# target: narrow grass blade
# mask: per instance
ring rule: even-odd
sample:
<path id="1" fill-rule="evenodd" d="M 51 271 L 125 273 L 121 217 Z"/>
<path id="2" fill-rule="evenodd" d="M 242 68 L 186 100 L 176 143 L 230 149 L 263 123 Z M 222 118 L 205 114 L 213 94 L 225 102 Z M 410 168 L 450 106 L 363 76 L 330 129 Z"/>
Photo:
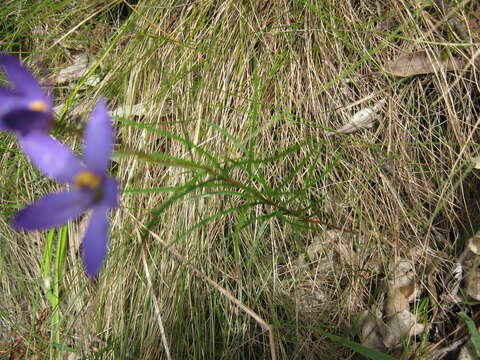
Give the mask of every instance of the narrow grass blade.
<path id="1" fill-rule="evenodd" d="M 48 232 L 47 239 L 45 246 L 42 264 L 42 284 L 45 294 L 52 305 L 55 301 L 53 294 L 52 285 L 52 279 L 51 268 L 53 256 L 53 243 L 55 235 L 55 229 L 53 229 Z"/>
<path id="2" fill-rule="evenodd" d="M 474 345 L 478 356 L 480 357 L 480 334 L 474 322 L 468 315 L 463 312 L 459 313 L 460 317 L 464 320 L 468 328 L 471 335 L 471 340 Z"/>
<path id="3" fill-rule="evenodd" d="M 317 330 L 322 334 L 327 337 L 331 340 L 349 348 L 358 353 L 370 359 L 375 360 L 398 360 L 391 356 L 376 350 L 364 346 L 360 344 L 344 338 L 339 336 L 334 335 L 322 330 Z"/>

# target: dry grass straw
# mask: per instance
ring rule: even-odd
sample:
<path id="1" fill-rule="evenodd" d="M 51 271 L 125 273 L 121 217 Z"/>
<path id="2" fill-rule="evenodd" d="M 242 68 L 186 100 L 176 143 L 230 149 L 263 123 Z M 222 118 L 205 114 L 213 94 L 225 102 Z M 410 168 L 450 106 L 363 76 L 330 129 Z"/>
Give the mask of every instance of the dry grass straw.
<path id="1" fill-rule="evenodd" d="M 312 205 L 311 214 L 362 234 L 337 241 L 326 241 L 325 226 L 302 228 L 291 217 L 261 217 L 277 209 L 264 204 L 243 208 L 245 200 L 237 196 L 217 195 L 202 196 L 202 190 L 196 190 L 159 214 L 157 225 L 139 238 L 135 235 L 139 228 L 132 217 L 147 225 L 153 218 L 152 211 L 169 197 L 165 192 L 125 193 L 112 221 L 111 254 L 98 284 L 87 284 L 75 248 L 81 240 L 84 219 L 69 226 L 72 243 L 65 285 L 63 316 L 65 344 L 88 355 L 99 350 L 101 358 L 127 358 L 148 359 L 166 357 L 163 345 L 168 342 L 173 358 L 269 358 L 269 336 L 255 318 L 237 308 L 242 303 L 274 330 L 278 358 L 316 358 L 327 350 L 338 358 L 348 355 L 314 331 L 318 325 L 335 331 L 353 326 L 355 317 L 371 304 L 378 281 L 391 261 L 413 248 L 420 249 L 419 274 L 435 259 L 439 280 L 454 261 L 462 234 L 478 226 L 478 175 L 466 169 L 476 149 L 479 85 L 476 71 L 440 73 L 403 79 L 389 77 L 381 72 L 383 64 L 401 53 L 424 49 L 447 49 L 462 57 L 472 57 L 474 47 L 450 45 L 479 41 L 478 29 L 472 29 L 473 2 L 451 10 L 454 17 L 468 29 L 468 38 L 460 38 L 435 5 L 421 7 L 419 2 L 405 1 L 240 2 L 236 1 L 192 3 L 141 1 L 128 16 L 136 16 L 135 24 L 101 67 L 103 79 L 97 88 L 88 90 L 75 104 L 89 107 L 97 94 L 105 94 L 113 106 L 143 104 L 147 112 L 134 120 L 185 137 L 222 159 L 246 159 L 241 149 L 210 124 L 217 125 L 262 158 L 309 138 L 313 144 L 259 167 L 266 184 L 254 183 L 258 190 L 283 187 L 281 193 L 273 193 L 280 202 L 288 198 L 287 194 L 308 185 L 306 191 L 289 205 L 295 208 Z M 38 234 L 15 234 L 8 228 L 6 215 L 0 224 L 2 249 L 0 268 L 2 315 L 22 331 L 28 330 L 40 310 L 47 306 L 38 289 L 38 263 L 41 259 L 43 237 Z M 133 157 L 121 157 L 116 175 L 125 189 L 142 189 L 180 186 L 191 179 L 191 171 L 148 163 Z M 204 163 L 203 155 L 169 138 L 119 121 L 117 126 L 118 148 L 168 154 Z M 104 30 L 104 37 L 93 40 L 100 50 L 114 30 L 95 22 L 72 18 L 65 29 L 56 19 L 37 20 L 58 31 L 30 49 L 39 54 L 46 49 L 58 55 L 52 59 L 59 68 L 67 51 L 62 46 L 70 39 L 91 39 L 89 25 Z M 41 195 L 45 188 L 36 182 L 41 178 L 24 164 L 12 173 L 13 165 L 0 168 L 0 179 L 18 179 L 13 192 L 1 191 L 2 204 L 24 204 Z M 325 137 L 326 132 L 344 125 L 355 112 L 384 98 L 388 101 L 378 127 L 346 136 Z M 199 271 L 238 300 L 223 295 L 162 246 L 166 243 Z M 83 19 L 108 17 L 100 9 L 109 2 L 99 2 Z M 298 265 L 311 244 L 319 244 L 314 257 Z M 242 183 L 250 181 L 247 172 L 238 169 L 230 174 Z M 340 256 L 342 246 L 350 250 L 355 261 Z M 214 217 L 182 238 L 183 234 L 208 217 Z M 156 321 L 161 313 L 166 341 Z M 151 271 L 148 278 L 143 268 L 145 261 Z M 309 295 L 316 299 L 313 303 L 305 300 Z M 215 218 L 228 208 L 233 210 Z"/>

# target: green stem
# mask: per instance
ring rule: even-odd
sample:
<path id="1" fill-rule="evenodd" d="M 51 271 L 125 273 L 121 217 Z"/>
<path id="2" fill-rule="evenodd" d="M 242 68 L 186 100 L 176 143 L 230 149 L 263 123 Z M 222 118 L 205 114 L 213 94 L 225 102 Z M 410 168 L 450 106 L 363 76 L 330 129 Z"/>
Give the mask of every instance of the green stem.
<path id="1" fill-rule="evenodd" d="M 60 299 L 60 290 L 67 245 L 68 241 L 68 231 L 65 224 L 58 232 L 55 257 L 53 257 L 53 244 L 55 236 L 55 231 L 54 229 L 49 232 L 47 236 L 47 240 L 43 258 L 43 268 L 42 277 L 43 287 L 47 298 L 50 303 L 52 308 L 51 327 L 51 338 L 50 359 L 62 359 L 62 354 L 58 351 L 56 351 L 56 345 L 60 344 L 61 338 L 60 334 L 61 316 L 59 307 Z M 53 258 L 55 258 L 53 279 L 52 276 L 52 266 Z"/>

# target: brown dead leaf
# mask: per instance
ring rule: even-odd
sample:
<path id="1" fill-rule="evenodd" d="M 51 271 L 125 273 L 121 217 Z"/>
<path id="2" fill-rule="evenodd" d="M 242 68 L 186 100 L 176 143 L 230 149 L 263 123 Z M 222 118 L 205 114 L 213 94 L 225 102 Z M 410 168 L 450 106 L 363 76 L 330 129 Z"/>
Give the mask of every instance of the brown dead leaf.
<path id="1" fill-rule="evenodd" d="M 408 336 L 414 336 L 418 335 L 422 333 L 424 329 L 424 325 L 418 322 L 416 316 L 408 310 L 406 308 L 405 310 L 398 312 L 389 319 L 384 330 L 383 344 L 388 348 L 392 348 L 396 347 L 400 345 L 403 337 Z"/>
<path id="2" fill-rule="evenodd" d="M 473 263 L 473 265 L 470 270 L 467 274 L 465 280 L 466 285 L 465 288 L 466 293 L 474 299 L 480 302 L 480 268 L 479 270 L 480 262 L 480 258 L 477 257 Z"/>
<path id="3" fill-rule="evenodd" d="M 478 360 L 478 354 L 474 344 L 472 340 L 472 338 L 470 338 L 462 347 L 459 354 L 458 355 L 457 360 Z"/>
<path id="4" fill-rule="evenodd" d="M 445 70 L 449 71 L 462 69 L 466 63 L 464 60 L 451 56 L 445 57 L 440 54 L 435 54 L 432 52 L 423 50 L 408 54 L 402 55 L 395 60 L 389 63 L 384 66 L 384 71 L 395 76 L 405 77 L 414 75 L 434 73 L 438 71 Z"/>
<path id="5" fill-rule="evenodd" d="M 477 255 L 480 255 L 480 232 L 478 232 L 468 240 L 468 247 L 470 250 L 471 251 Z"/>
<path id="6" fill-rule="evenodd" d="M 400 286 L 399 290 L 402 294 L 403 295 L 408 299 L 415 293 L 416 289 L 415 284 L 412 284 L 407 286 L 401 287 Z"/>
<path id="7" fill-rule="evenodd" d="M 409 308 L 409 302 L 407 298 L 402 293 L 399 288 L 389 289 L 387 296 L 386 304 L 384 313 L 386 317 L 390 317 L 394 315 L 399 312 Z"/>
<path id="8" fill-rule="evenodd" d="M 415 336 L 421 334 L 425 328 L 423 324 L 418 322 L 416 315 L 410 311 L 409 304 L 416 298 L 419 293 L 416 276 L 414 261 L 406 258 L 401 258 L 390 265 L 390 271 L 389 275 L 386 279 L 386 287 L 378 299 L 378 306 L 374 305 L 371 312 L 364 312 L 360 320 L 361 330 L 359 334 L 363 345 L 379 350 L 388 349 L 392 349 L 400 346 L 403 339 L 408 336 Z"/>
<path id="9" fill-rule="evenodd" d="M 361 331 L 359 335 L 362 345 L 371 348 L 381 350 L 384 346 L 382 340 L 382 336 L 379 331 L 375 315 L 366 310 L 360 317 Z"/>
<path id="10" fill-rule="evenodd" d="M 388 278 L 388 281 L 391 287 L 398 288 L 409 286 L 413 284 L 415 277 L 415 267 L 413 263 L 409 260 L 405 258 L 401 258 L 400 260 L 395 263 L 391 264 L 391 271 Z"/>
<path id="11" fill-rule="evenodd" d="M 476 169 L 480 169 L 480 156 L 476 156 L 478 157 L 473 158 L 472 163 L 473 161 L 473 168 Z"/>

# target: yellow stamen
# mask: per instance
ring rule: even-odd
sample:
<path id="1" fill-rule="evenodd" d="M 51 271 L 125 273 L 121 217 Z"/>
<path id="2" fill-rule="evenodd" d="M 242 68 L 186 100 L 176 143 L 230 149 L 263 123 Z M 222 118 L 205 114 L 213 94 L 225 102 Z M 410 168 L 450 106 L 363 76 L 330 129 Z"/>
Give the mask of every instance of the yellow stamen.
<path id="1" fill-rule="evenodd" d="M 95 189 L 99 187 L 101 183 L 102 178 L 93 173 L 89 171 L 82 171 L 75 176 L 74 182 L 74 186 L 79 189 L 84 188 Z"/>
<path id="2" fill-rule="evenodd" d="M 37 100 L 32 102 L 28 105 L 28 107 L 29 109 L 34 111 L 43 112 L 47 112 L 48 110 L 48 106 L 45 102 Z"/>

